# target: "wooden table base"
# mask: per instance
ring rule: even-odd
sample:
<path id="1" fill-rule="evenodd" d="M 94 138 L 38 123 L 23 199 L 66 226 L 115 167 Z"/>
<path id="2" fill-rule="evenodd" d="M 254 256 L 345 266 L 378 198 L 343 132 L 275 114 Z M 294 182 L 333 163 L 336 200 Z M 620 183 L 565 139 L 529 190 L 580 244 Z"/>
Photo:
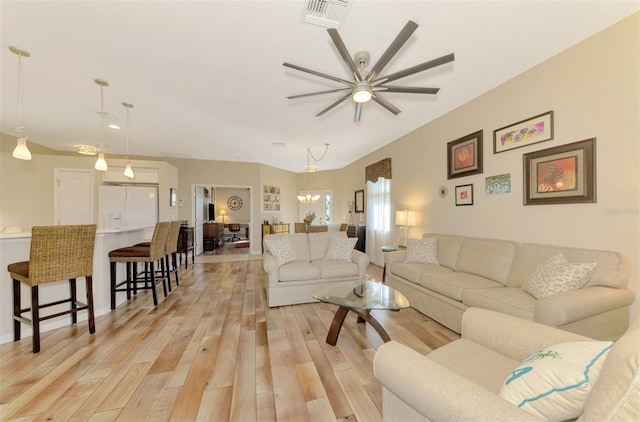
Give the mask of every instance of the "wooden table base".
<path id="1" fill-rule="evenodd" d="M 337 310 L 331 325 L 325 342 L 335 347 L 342 326 L 349 311 L 355 312 L 358 316 L 357 323 L 367 322 L 377 332 L 385 343 L 390 341 L 390 337 L 378 321 L 370 315 L 370 311 L 365 311 L 341 306 Z"/>

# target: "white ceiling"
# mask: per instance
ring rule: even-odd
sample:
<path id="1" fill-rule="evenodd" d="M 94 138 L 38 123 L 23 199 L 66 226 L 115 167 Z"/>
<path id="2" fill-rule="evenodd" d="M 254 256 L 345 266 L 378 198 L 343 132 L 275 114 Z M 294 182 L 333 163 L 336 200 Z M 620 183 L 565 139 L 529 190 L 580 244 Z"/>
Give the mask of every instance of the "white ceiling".
<path id="1" fill-rule="evenodd" d="M 350 53 L 369 49 L 374 64 L 409 19 L 421 25 L 381 74 L 393 72 L 454 52 L 455 62 L 399 80 L 397 85 L 441 87 L 436 96 L 390 93 L 384 97 L 403 111 L 397 117 L 373 102 L 364 105 L 361 122 L 354 123 L 354 106 L 350 99 L 319 118 L 314 115 L 344 94 L 339 93 L 288 101 L 285 96 L 340 87 L 337 83 L 283 67 L 284 61 L 349 80 L 349 72 L 324 28 L 301 22 L 305 1 L 1 1 L 0 5 L 1 23 L 1 131 L 15 136 L 17 93 L 17 56 L 8 50 L 11 45 L 30 51 L 32 57 L 23 59 L 22 117 L 27 126 L 30 141 L 61 151 L 74 151 L 77 144 L 100 145 L 100 89 L 93 79 L 106 79 L 111 85 L 104 89 L 105 111 L 116 116 L 123 130 L 106 130 L 103 149 L 106 154 L 126 154 L 124 101 L 135 104 L 130 113 L 130 151 L 133 156 L 189 156 L 198 159 L 257 162 L 301 173 L 306 163 L 306 147 L 319 156 L 325 143 L 332 144 L 324 160 L 317 164 L 319 170 L 340 168 L 459 106 L 640 9 L 639 1 L 384 1 L 354 0 L 339 31 Z"/>

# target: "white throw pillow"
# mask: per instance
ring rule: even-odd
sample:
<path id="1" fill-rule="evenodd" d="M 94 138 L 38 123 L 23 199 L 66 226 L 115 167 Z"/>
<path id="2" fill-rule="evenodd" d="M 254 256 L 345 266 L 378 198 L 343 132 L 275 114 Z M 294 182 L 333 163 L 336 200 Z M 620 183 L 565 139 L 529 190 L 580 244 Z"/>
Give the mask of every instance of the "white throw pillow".
<path id="1" fill-rule="evenodd" d="M 603 341 L 586 341 L 578 342 L 560 343 L 535 352 L 531 355 L 519 366 L 513 370 L 503 385 L 500 392 L 501 397 L 526 411 L 550 421 L 560 421 L 577 418 L 583 413 L 583 409 L 592 388 L 596 381 L 608 353 L 614 343 Z"/>
<path id="2" fill-rule="evenodd" d="M 339 236 L 331 236 L 328 247 L 327 252 L 324 258 L 326 260 L 334 260 L 351 262 L 352 252 L 359 238 L 351 238 Z"/>
<path id="3" fill-rule="evenodd" d="M 439 265 L 437 254 L 437 237 L 433 236 L 429 236 L 421 240 L 413 238 L 408 239 L 407 244 L 407 253 L 405 261 L 407 263 L 419 263 Z"/>
<path id="4" fill-rule="evenodd" d="M 534 273 L 523 283 L 522 289 L 538 299 L 540 299 L 555 293 L 578 289 L 585 285 L 592 276 L 596 267 L 597 263 L 569 263 L 562 253 L 558 254 L 548 259 L 538 267 Z"/>
<path id="5" fill-rule="evenodd" d="M 278 266 L 281 266 L 287 263 L 295 261 L 298 258 L 293 248 L 289 238 L 286 235 L 281 237 L 271 237 L 265 238 L 265 242 L 270 252 L 275 258 L 278 263 Z"/>

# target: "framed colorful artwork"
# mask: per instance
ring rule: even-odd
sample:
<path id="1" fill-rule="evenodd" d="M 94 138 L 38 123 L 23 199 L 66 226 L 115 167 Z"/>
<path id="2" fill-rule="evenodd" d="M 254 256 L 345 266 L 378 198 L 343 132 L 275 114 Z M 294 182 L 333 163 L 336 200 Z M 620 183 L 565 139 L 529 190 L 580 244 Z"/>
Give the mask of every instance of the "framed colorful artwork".
<path id="1" fill-rule="evenodd" d="M 279 186 L 267 185 L 263 185 L 263 211 L 274 212 L 279 212 L 281 203 L 281 195 Z"/>
<path id="2" fill-rule="evenodd" d="M 456 206 L 462 206 L 473 205 L 473 184 L 469 184 L 465 185 L 455 186 L 455 192 L 456 196 L 455 201 Z"/>
<path id="3" fill-rule="evenodd" d="M 483 151 L 483 131 L 481 130 L 447 143 L 447 165 L 448 179 L 456 178 L 475 174 L 482 173 L 483 159 L 482 161 Z"/>
<path id="4" fill-rule="evenodd" d="M 530 118 L 493 131 L 493 150 L 494 154 L 540 142 L 552 140 L 554 135 L 553 125 L 554 123 L 554 111 L 547 112 Z"/>
<path id="5" fill-rule="evenodd" d="M 596 203 L 596 175 L 595 160 L 596 138 L 589 139 L 534 152 L 523 155 L 524 185 L 524 205 L 583 203 Z"/>

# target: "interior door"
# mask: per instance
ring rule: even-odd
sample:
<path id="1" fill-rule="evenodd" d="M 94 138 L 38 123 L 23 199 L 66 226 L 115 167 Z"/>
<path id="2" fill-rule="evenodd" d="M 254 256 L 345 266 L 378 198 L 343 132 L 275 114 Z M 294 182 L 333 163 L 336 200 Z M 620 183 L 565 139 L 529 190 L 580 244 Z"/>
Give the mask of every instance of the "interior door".
<path id="1" fill-rule="evenodd" d="M 81 224 L 90 224 L 94 223 L 94 201 L 93 178 L 93 171 L 88 169 L 61 169 L 55 168 L 54 173 L 54 225 Z"/>
<path id="2" fill-rule="evenodd" d="M 194 208 L 195 212 L 194 231 L 194 246 L 196 255 L 200 255 L 203 251 L 203 225 L 206 220 L 205 212 L 204 199 L 204 186 L 196 186 L 194 194 Z"/>

